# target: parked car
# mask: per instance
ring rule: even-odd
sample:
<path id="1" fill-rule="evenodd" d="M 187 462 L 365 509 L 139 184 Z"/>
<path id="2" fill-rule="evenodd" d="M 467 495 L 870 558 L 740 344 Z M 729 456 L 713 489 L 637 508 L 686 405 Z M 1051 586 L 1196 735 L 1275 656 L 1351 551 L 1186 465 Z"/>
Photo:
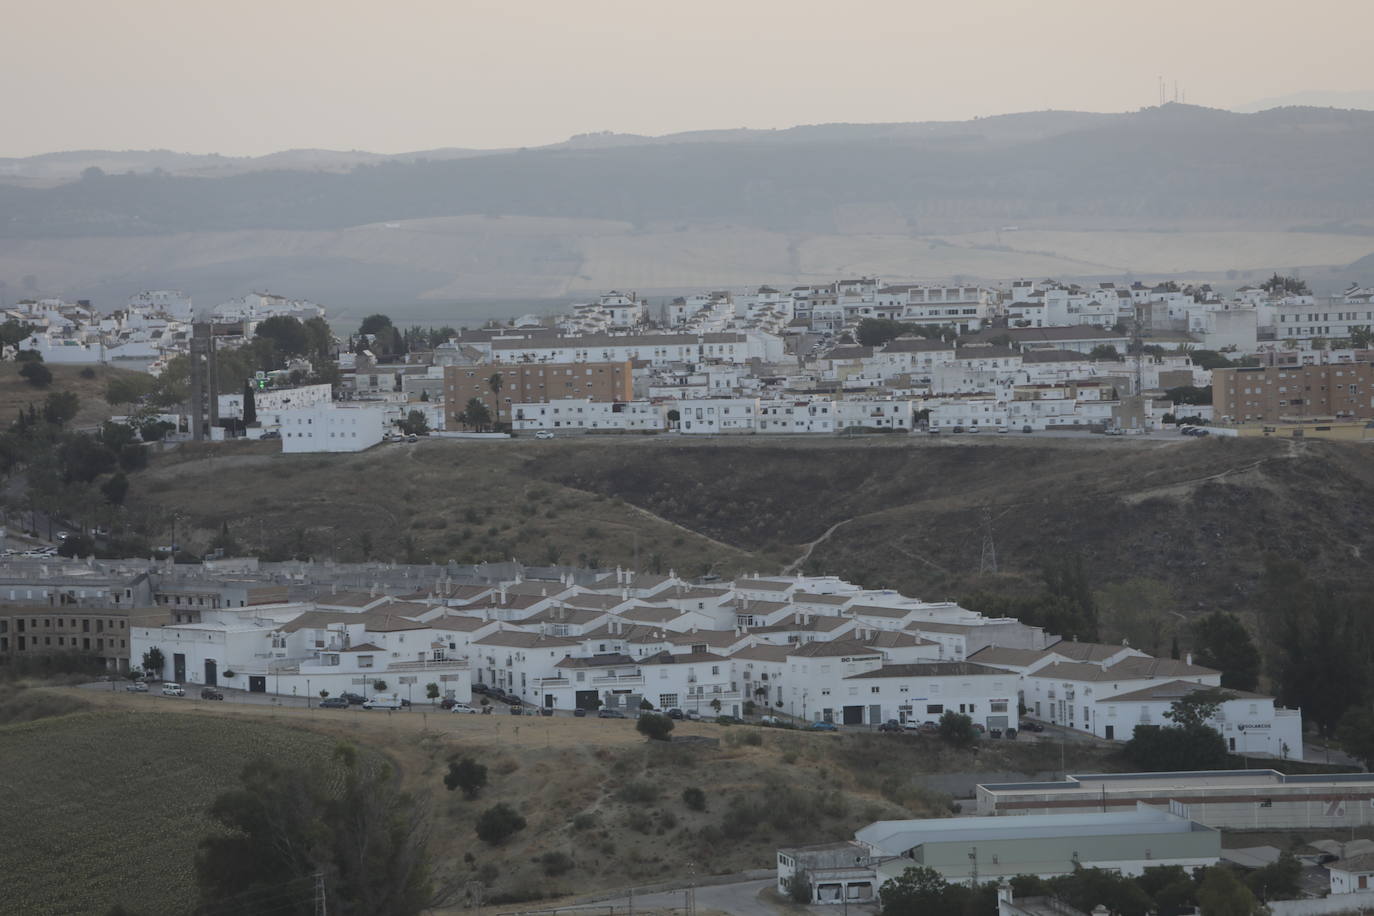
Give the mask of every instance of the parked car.
<path id="1" fill-rule="evenodd" d="M 510 715 L 517 716 L 525 714 L 525 710 L 524 707 L 518 704 L 514 704 L 509 707 L 508 711 Z"/>
<path id="2" fill-rule="evenodd" d="M 878 732 L 896 733 L 900 733 L 904 730 L 901 723 L 894 719 L 889 719 L 878 726 Z"/>
<path id="3" fill-rule="evenodd" d="M 696 710 L 685 710 L 684 715 L 685 719 L 691 721 L 699 721 L 701 717 L 699 712 Z"/>
<path id="4" fill-rule="evenodd" d="M 419 437 L 415 434 L 409 434 L 406 438 L 406 443 L 417 443 Z"/>
<path id="5" fill-rule="evenodd" d="M 834 732 L 838 731 L 838 727 L 834 722 L 817 721 L 812 723 L 808 726 L 808 730 L 817 731 Z"/>
<path id="6" fill-rule="evenodd" d="M 490 694 L 490 689 L 484 684 L 476 683 L 471 686 L 471 692 L 475 694 L 483 695 Z"/>
<path id="7" fill-rule="evenodd" d="M 554 710 L 549 707 L 540 707 L 538 710 L 538 714 L 541 716 L 545 716 L 550 717 L 554 715 Z"/>
<path id="8" fill-rule="evenodd" d="M 180 697 L 185 695 L 184 690 L 180 684 L 172 682 L 165 682 L 162 687 L 162 694 L 166 696 L 176 696 Z"/>
<path id="9" fill-rule="evenodd" d="M 681 720 L 684 718 L 684 712 L 679 708 L 669 708 L 666 713 L 670 719 Z"/>
<path id="10" fill-rule="evenodd" d="M 1045 731 L 1043 724 L 1032 720 L 1023 720 L 1020 724 L 1020 729 L 1023 731 L 1027 731 L 1037 733 Z"/>
<path id="11" fill-rule="evenodd" d="M 125 690 L 129 692 L 148 692 L 148 685 L 141 681 L 135 681 L 125 685 Z"/>
<path id="12" fill-rule="evenodd" d="M 477 714 L 478 710 L 467 703 L 459 702 L 453 702 L 450 708 L 453 713 L 470 714 Z"/>
<path id="13" fill-rule="evenodd" d="M 209 687 L 201 689 L 200 694 L 200 698 L 204 700 L 224 700 L 224 695 L 220 692 Z"/>
<path id="14" fill-rule="evenodd" d="M 323 698 L 318 705 L 321 708 L 328 708 L 332 709 L 339 708 L 348 708 L 350 705 L 349 701 L 341 696 Z"/>
<path id="15" fill-rule="evenodd" d="M 280 439 L 281 435 L 279 431 L 275 430 L 271 430 L 263 433 L 259 438 L 262 439 Z"/>
<path id="16" fill-rule="evenodd" d="M 715 717 L 716 724 L 731 725 L 744 724 L 744 720 L 736 716 L 730 715 L 719 715 Z"/>
<path id="17" fill-rule="evenodd" d="M 993 728 L 988 730 L 988 737 L 991 739 L 1001 739 L 1003 734 L 1002 730 L 998 728 Z"/>
<path id="18" fill-rule="evenodd" d="M 578 707 L 574 709 L 573 714 L 576 717 L 585 717 L 587 713 L 586 708 Z"/>
<path id="19" fill-rule="evenodd" d="M 345 700 L 348 705 L 362 705 L 366 700 L 366 698 L 359 694 L 348 692 L 344 692 L 339 695 L 339 698 Z"/>
<path id="20" fill-rule="evenodd" d="M 772 715 L 762 715 L 759 719 L 760 724 L 768 726 L 778 726 L 783 724 L 783 720 L 776 716 Z"/>
<path id="21" fill-rule="evenodd" d="M 597 713 L 598 718 L 612 718 L 623 719 L 627 718 L 625 714 L 619 710 L 616 709 L 602 708 Z"/>
<path id="22" fill-rule="evenodd" d="M 556 437 L 553 432 L 548 430 L 540 430 L 535 433 L 535 439 L 546 440 Z"/>
<path id="23" fill-rule="evenodd" d="M 376 709 L 398 710 L 402 708 L 403 702 L 400 698 L 394 695 L 379 695 L 366 700 L 362 703 L 362 707 L 367 710 Z"/>
<path id="24" fill-rule="evenodd" d="M 1033 428 L 1029 425 L 1023 425 L 1021 432 L 1024 434 L 1028 434 L 1033 432 Z"/>

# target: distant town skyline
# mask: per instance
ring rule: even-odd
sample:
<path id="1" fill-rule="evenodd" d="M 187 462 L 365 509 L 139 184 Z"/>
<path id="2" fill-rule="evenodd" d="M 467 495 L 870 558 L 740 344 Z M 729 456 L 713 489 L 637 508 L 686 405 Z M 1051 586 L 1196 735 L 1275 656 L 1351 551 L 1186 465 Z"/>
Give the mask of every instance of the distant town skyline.
<path id="1" fill-rule="evenodd" d="M 409 0 L 394 4 L 254 0 L 222 5 L 130 0 L 122 4 L 71 0 L 60 4 L 27 4 L 10 11 L 6 74 L 0 92 L 7 123 L 0 156 L 24 156 L 60 150 L 166 148 L 183 152 L 258 155 L 291 148 L 361 149 L 390 154 L 439 147 L 495 148 L 542 145 L 597 131 L 652 134 L 737 127 L 766 129 L 813 123 L 954 120 L 1047 108 L 1123 112 L 1158 103 L 1161 95 L 1211 107 L 1242 109 L 1260 99 L 1286 99 L 1308 93 L 1365 100 L 1374 88 L 1362 42 L 1374 24 L 1374 5 L 1344 0 L 1308 0 L 1296 22 L 1290 5 L 1271 0 L 1169 0 L 1130 6 L 1080 0 L 985 0 L 954 5 L 875 0 L 854 6 L 804 0 L 706 0 L 686 6 L 591 0 L 576 3 Z"/>

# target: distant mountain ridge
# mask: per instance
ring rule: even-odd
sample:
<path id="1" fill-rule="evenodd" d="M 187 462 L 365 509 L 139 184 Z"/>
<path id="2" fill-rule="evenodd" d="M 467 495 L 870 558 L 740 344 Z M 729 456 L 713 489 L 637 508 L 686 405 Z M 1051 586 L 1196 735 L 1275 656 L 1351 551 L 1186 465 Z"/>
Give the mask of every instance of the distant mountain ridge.
<path id="1" fill-rule="evenodd" d="M 277 168 L 215 179 L 166 174 L 97 174 L 44 190 L 0 185 L 0 237 L 23 238 L 267 229 L 327 229 L 397 220 L 480 214 L 616 220 L 642 226 L 661 221 L 716 220 L 773 230 L 837 231 L 837 208 L 883 205 L 919 232 L 924 221 L 954 207 L 983 220 L 1024 220 L 1051 213 L 1067 219 L 1340 219 L 1362 217 L 1374 208 L 1374 174 L 1365 166 L 1374 143 L 1374 112 L 1284 109 L 1250 115 L 1173 104 L 1119 116 L 1049 112 L 954 123 L 814 126 L 785 130 L 696 134 L 620 145 L 564 146 L 445 159 L 388 157 L 336 172 L 291 168 L 314 152 L 278 154 Z"/>
<path id="2" fill-rule="evenodd" d="M 52 166 L 45 180 L 0 182 L 0 290 L 115 299 L 147 286 L 176 283 L 201 298 L 266 287 L 337 304 L 507 299 L 552 300 L 610 286 L 667 291 L 736 283 L 805 283 L 864 273 L 903 278 L 1118 277 L 1130 272 L 1237 272 L 1332 267 L 1327 283 L 1348 282 L 1336 274 L 1374 250 L 1374 171 L 1367 167 L 1374 144 L 1374 111 L 1292 107 L 1245 114 L 1173 103 L 1128 113 L 1030 112 L 955 122 L 808 125 L 778 130 L 703 130 L 658 137 L 589 133 L 547 147 L 513 150 L 444 149 L 391 155 L 298 149 L 245 160 L 167 152 L 71 152 L 0 163 L 0 171 Z"/>
<path id="3" fill-rule="evenodd" d="M 75 150 L 44 153 L 25 157 L 0 158 L 0 182 L 48 182 L 76 180 L 86 168 L 96 167 L 108 172 L 149 172 L 160 170 L 182 176 L 219 177 L 275 169 L 332 171 L 385 162 L 445 161 L 529 151 L 592 150 L 687 143 L 744 143 L 789 144 L 805 142 L 850 142 L 882 139 L 904 141 L 923 140 L 1009 142 L 1039 139 L 1065 132 L 1136 123 L 1149 112 L 1168 112 L 1177 117 L 1186 111 L 1207 112 L 1209 117 L 1221 117 L 1234 112 L 1169 103 L 1159 108 L 1126 113 L 1102 113 L 1054 110 L 1005 114 L 964 121 L 825 123 L 774 129 L 739 128 L 694 130 L 654 136 L 603 131 L 579 134 L 557 143 L 521 149 L 447 147 L 390 154 L 367 151 L 306 148 L 283 150 L 258 156 L 184 153 L 163 149 L 137 150 Z M 1365 99 L 1374 108 L 1373 93 L 1350 93 L 1352 99 Z M 1292 103 L 1286 103 L 1283 117 L 1295 117 Z M 1256 108 L 1251 113 L 1270 114 L 1267 110 Z M 1312 108 L 1319 115 L 1332 109 Z M 1277 98 L 1272 109 L 1285 102 Z M 1320 93 L 1309 93 L 1314 98 L 1325 97 Z"/>

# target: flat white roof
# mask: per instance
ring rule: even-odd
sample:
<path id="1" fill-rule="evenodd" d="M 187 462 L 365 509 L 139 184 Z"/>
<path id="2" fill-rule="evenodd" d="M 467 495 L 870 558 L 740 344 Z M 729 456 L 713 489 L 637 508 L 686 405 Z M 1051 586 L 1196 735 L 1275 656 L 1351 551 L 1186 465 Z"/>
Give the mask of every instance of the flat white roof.
<path id="1" fill-rule="evenodd" d="M 979 787 L 990 793 L 1017 794 L 1031 792 L 1039 794 L 1058 793 L 1155 791 L 1171 790 L 1186 791 L 1212 787 L 1234 789 L 1259 789 L 1279 786 L 1348 787 L 1354 784 L 1374 785 L 1374 774 L 1366 773 L 1304 775 L 1286 775 L 1271 769 L 1070 775 L 1064 781 L 988 784 Z"/>
<path id="2" fill-rule="evenodd" d="M 934 842 L 975 842 L 997 840 L 1140 834 L 1186 833 L 1195 829 L 1191 820 L 1139 804 L 1134 812 L 1074 813 L 1018 816 L 1013 818 L 973 817 L 887 821 L 876 822 L 856 832 L 856 840 L 887 854 L 896 855 L 923 844 Z"/>

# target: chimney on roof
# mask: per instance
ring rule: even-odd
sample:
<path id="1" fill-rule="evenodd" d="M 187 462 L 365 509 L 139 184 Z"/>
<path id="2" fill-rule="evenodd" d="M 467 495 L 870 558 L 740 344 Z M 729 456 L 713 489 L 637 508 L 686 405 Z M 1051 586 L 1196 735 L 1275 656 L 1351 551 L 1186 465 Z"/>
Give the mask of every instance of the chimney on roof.
<path id="1" fill-rule="evenodd" d="M 621 588 L 621 597 L 622 601 L 628 600 L 628 588 Z"/>
<path id="2" fill-rule="evenodd" d="M 669 577 L 671 579 L 676 579 L 675 569 L 670 568 Z"/>
<path id="3" fill-rule="evenodd" d="M 1193 656 L 1191 652 L 1188 652 L 1185 657 L 1185 663 L 1190 666 L 1193 664 Z"/>
<path id="4" fill-rule="evenodd" d="M 502 583 L 499 588 L 499 601 L 500 605 L 505 606 L 507 597 L 506 587 L 504 583 Z"/>

